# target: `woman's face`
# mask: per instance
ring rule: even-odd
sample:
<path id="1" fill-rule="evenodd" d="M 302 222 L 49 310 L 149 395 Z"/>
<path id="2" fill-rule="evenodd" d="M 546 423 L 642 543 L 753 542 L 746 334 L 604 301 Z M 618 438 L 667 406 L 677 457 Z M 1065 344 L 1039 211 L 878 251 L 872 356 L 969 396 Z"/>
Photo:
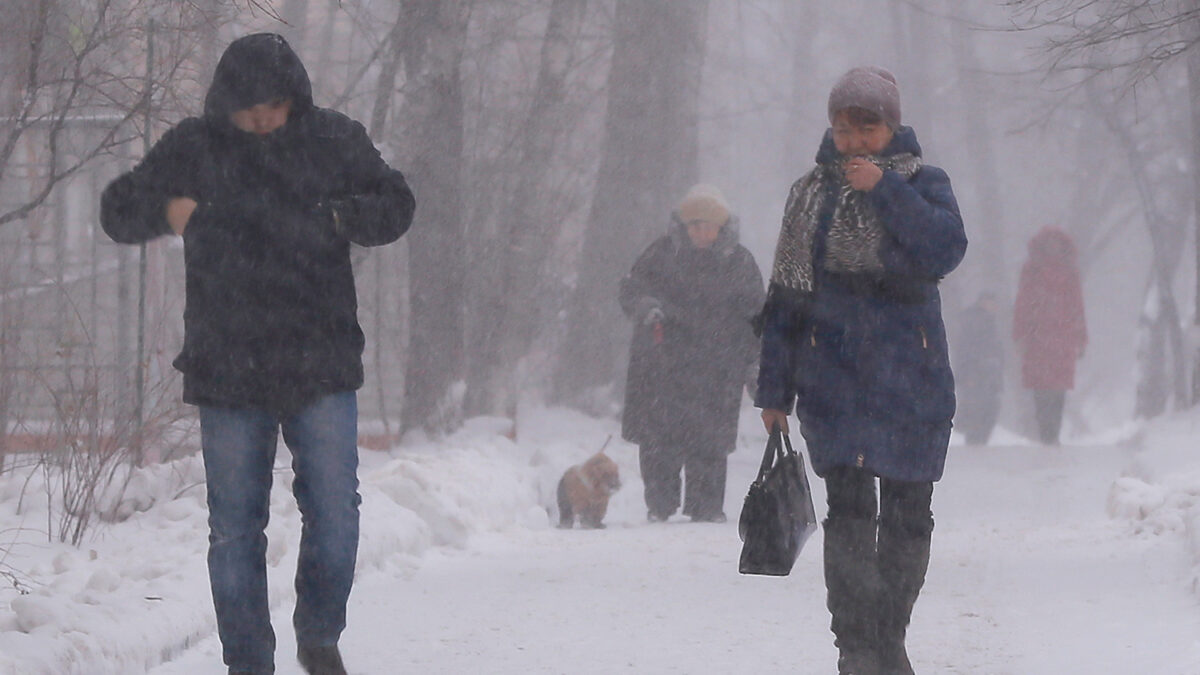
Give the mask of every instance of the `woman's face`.
<path id="1" fill-rule="evenodd" d="M 693 245 L 698 248 L 705 249 L 709 248 L 716 242 L 723 224 L 716 224 L 700 219 L 696 219 L 685 223 L 687 233 Z"/>
<path id="2" fill-rule="evenodd" d="M 230 116 L 232 124 L 237 128 L 243 131 L 260 135 L 266 135 L 283 126 L 287 122 L 291 106 L 291 99 L 278 99 L 264 103 L 258 104 L 248 108 L 235 111 Z"/>
<path id="3" fill-rule="evenodd" d="M 854 124 L 845 109 L 836 113 L 832 126 L 833 141 L 838 152 L 846 157 L 879 155 L 890 142 L 893 136 L 893 130 L 884 122 Z"/>

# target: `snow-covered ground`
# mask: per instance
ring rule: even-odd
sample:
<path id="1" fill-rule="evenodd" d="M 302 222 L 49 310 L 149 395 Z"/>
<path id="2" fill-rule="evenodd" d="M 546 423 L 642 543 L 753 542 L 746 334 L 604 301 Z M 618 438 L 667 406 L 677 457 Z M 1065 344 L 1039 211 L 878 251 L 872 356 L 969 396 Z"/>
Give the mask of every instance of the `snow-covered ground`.
<path id="1" fill-rule="evenodd" d="M 444 441 L 411 438 L 388 452 L 362 450 L 363 522 L 359 570 L 342 647 L 351 672 L 363 675 L 402 673 L 829 673 L 835 659 L 824 600 L 820 561 L 821 534 L 813 536 L 789 578 L 748 577 L 737 574 L 736 514 L 766 442 L 751 409 L 744 411 L 741 445 L 731 459 L 725 524 L 693 524 L 680 517 L 664 524 L 646 524 L 634 447 L 620 441 L 617 424 L 560 409 L 526 411 L 517 444 L 506 438 L 502 421 L 480 419 Z M 910 652 L 919 673 L 1026 674 L 1200 673 L 1200 414 L 1190 413 L 1098 439 L 1072 439 L 1063 447 L 1043 448 L 1000 432 L 991 447 L 953 447 L 945 479 L 936 488 L 933 563 L 910 630 Z M 45 495 L 40 476 L 6 475 L 0 481 L 0 674 L 223 674 L 204 565 L 206 532 L 202 468 L 195 458 L 143 470 L 131 483 L 124 522 L 101 525 L 81 549 L 47 542 Z M 608 451 L 621 467 L 624 486 L 612 502 L 605 531 L 562 531 L 549 526 L 554 486 L 561 471 L 599 449 L 611 435 Z M 280 675 L 298 674 L 289 619 L 299 522 L 283 450 L 273 500 L 269 557 Z M 814 480 L 819 515 L 824 512 L 822 484 Z"/>

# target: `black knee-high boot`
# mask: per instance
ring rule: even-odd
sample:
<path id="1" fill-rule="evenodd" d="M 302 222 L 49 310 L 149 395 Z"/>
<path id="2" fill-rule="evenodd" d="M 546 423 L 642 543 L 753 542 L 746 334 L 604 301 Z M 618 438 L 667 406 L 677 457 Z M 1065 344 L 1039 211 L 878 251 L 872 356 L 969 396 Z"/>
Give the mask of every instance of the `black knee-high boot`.
<path id="1" fill-rule="evenodd" d="M 914 605 L 924 582 L 930 554 L 930 535 L 912 536 L 881 527 L 879 535 L 878 549 L 881 581 L 879 638 L 882 673 L 886 675 L 913 675 L 914 671 L 908 659 L 905 646 L 906 631 Z"/>
<path id="2" fill-rule="evenodd" d="M 905 638 L 914 605 L 924 583 L 930 558 L 930 548 L 933 519 L 929 506 L 932 494 L 932 484 L 888 482 L 882 491 L 884 504 L 880 516 L 877 551 L 881 583 L 878 632 L 881 675 L 913 675 L 914 671 L 907 656 Z"/>
<path id="3" fill-rule="evenodd" d="M 877 651 L 878 603 L 881 585 L 876 547 L 876 519 L 846 518 L 827 518 L 824 524 L 824 561 L 828 608 L 832 616 L 831 627 L 839 652 L 838 675 L 877 675 L 881 674 Z"/>

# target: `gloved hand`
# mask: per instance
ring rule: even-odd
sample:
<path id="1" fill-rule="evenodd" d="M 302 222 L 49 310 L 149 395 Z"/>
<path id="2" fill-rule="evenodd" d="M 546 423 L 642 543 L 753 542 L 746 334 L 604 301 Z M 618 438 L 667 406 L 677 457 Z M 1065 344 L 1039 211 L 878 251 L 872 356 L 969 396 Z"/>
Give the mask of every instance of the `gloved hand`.
<path id="1" fill-rule="evenodd" d="M 634 312 L 635 318 L 640 317 L 640 323 L 644 325 L 651 325 L 660 322 L 664 319 L 660 301 L 652 297 L 646 296 L 639 299 L 636 304 Z"/>
<path id="2" fill-rule="evenodd" d="M 653 307 L 646 315 L 643 321 L 643 325 L 653 325 L 662 322 L 665 316 L 659 307 Z"/>

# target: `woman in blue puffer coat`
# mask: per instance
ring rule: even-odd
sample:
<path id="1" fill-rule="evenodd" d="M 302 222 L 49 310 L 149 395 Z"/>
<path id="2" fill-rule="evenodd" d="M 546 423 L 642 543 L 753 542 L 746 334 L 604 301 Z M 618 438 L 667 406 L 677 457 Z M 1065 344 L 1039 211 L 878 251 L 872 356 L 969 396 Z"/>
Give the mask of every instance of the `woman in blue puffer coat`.
<path id="1" fill-rule="evenodd" d="M 955 409 L 954 391 L 937 282 L 960 263 L 968 242 L 946 172 L 923 163 L 914 131 L 900 124 L 899 90 L 892 74 L 876 67 L 849 70 L 834 86 L 827 106 L 831 124 L 816 155 L 817 166 L 793 185 L 787 203 L 761 323 L 762 353 L 756 401 L 768 430 L 777 425 L 786 430 L 788 413 L 794 406 L 815 472 L 826 481 L 828 508 L 824 539 L 827 600 L 839 654 L 839 673 L 862 675 L 912 673 L 903 642 L 911 611 L 924 580 L 933 525 L 931 502 L 933 483 L 941 478 Z"/>

